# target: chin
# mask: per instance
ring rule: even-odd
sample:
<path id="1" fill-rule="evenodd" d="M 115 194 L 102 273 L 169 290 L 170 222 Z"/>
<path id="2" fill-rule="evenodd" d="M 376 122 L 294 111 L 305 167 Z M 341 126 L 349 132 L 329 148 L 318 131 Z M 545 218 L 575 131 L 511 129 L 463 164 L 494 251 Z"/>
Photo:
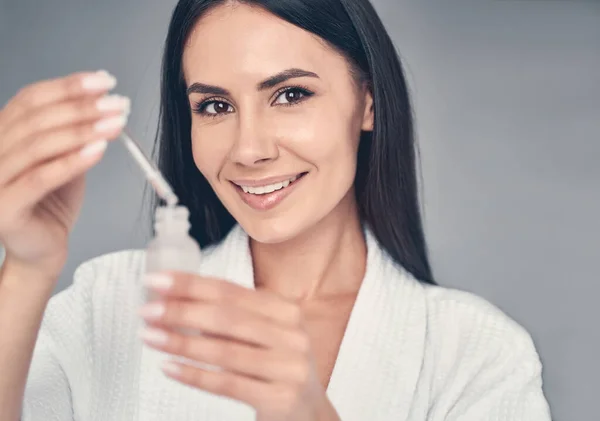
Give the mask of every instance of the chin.
<path id="1" fill-rule="evenodd" d="M 264 220 L 260 221 L 254 220 L 240 220 L 239 223 L 244 230 L 253 241 L 265 244 L 276 244 L 286 242 L 300 235 L 303 231 L 300 225 L 295 220 L 295 223 L 290 223 L 288 219 L 281 218 L 277 220 Z"/>

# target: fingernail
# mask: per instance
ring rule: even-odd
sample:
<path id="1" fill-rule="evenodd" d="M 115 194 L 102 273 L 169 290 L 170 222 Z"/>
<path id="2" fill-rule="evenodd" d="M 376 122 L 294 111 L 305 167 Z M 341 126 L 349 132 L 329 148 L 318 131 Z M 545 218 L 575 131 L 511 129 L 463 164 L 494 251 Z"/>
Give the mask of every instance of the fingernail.
<path id="1" fill-rule="evenodd" d="M 140 310 L 139 313 L 142 317 L 146 319 L 151 320 L 159 319 L 165 312 L 165 306 L 161 303 L 152 303 L 144 305 Z"/>
<path id="2" fill-rule="evenodd" d="M 173 362 L 167 361 L 162 364 L 162 369 L 168 374 L 174 375 L 178 375 L 182 372 L 179 366 Z"/>
<path id="3" fill-rule="evenodd" d="M 84 147 L 80 150 L 80 155 L 84 157 L 88 157 L 103 153 L 107 146 L 107 141 L 105 140 L 101 140 L 90 144 Z"/>
<path id="4" fill-rule="evenodd" d="M 164 331 L 157 329 L 149 328 L 145 328 L 140 334 L 140 336 L 143 340 L 153 344 L 160 345 L 165 345 L 168 341 L 168 335 Z"/>
<path id="5" fill-rule="evenodd" d="M 170 289 L 173 284 L 173 280 L 170 276 L 163 274 L 151 273 L 153 274 L 146 274 L 144 277 L 144 285 L 151 288 L 164 291 Z"/>
<path id="6" fill-rule="evenodd" d="M 100 111 L 123 111 L 124 114 L 128 114 L 130 109 L 130 99 L 126 97 L 119 95 L 109 95 L 99 99 L 96 103 L 96 108 Z"/>
<path id="7" fill-rule="evenodd" d="M 113 130 L 124 127 L 126 123 L 127 118 L 123 115 L 121 115 L 103 119 L 97 122 L 94 126 L 94 130 L 98 132 L 104 132 Z"/>
<path id="8" fill-rule="evenodd" d="M 100 70 L 95 73 L 85 77 L 82 82 L 83 89 L 89 91 L 93 91 L 110 90 L 117 86 L 117 82 L 116 78 L 105 70 Z"/>

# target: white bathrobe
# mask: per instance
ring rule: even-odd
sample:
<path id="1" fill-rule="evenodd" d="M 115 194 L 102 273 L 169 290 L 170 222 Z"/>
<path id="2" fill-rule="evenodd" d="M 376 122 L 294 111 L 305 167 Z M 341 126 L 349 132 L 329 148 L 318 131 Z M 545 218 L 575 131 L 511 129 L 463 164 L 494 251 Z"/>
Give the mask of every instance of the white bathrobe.
<path id="1" fill-rule="evenodd" d="M 366 233 L 368 252 L 366 274 L 351 315 L 327 391 L 329 397 L 343 421 L 551 421 L 550 411 L 542 390 L 541 365 L 530 334 L 491 304 L 469 293 L 421 284 L 392 261 L 367 229 Z M 163 375 L 159 367 L 166 355 L 142 345 L 138 335 L 142 322 L 137 314 L 145 293 L 141 284 L 145 257 L 144 250 L 128 250 L 105 255 L 85 262 L 76 270 L 73 285 L 53 297 L 46 311 L 28 379 L 22 414 L 23 421 L 250 421 L 255 419 L 255 411 L 244 404 L 183 385 Z M 237 225 L 220 244 L 204 251 L 200 273 L 226 279 L 249 288 L 255 287 L 247 234 Z"/>

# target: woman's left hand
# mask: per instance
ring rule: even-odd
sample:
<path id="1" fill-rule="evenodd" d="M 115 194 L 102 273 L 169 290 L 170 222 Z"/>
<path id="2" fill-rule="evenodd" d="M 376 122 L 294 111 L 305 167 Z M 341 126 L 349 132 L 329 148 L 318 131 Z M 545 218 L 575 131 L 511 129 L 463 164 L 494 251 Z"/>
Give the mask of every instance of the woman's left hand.
<path id="1" fill-rule="evenodd" d="M 197 362 L 214 366 L 217 370 L 203 369 L 176 362 L 169 362 L 162 368 L 167 375 L 178 381 L 214 394 L 225 396 L 255 407 L 258 421 L 339 421 L 339 417 L 328 399 L 318 376 L 308 334 L 303 327 L 301 310 L 298 305 L 266 291 L 251 290 L 223 280 L 173 272 L 148 276 L 147 286 L 160 295 L 159 299 L 145 305 L 140 313 L 148 324 L 143 336 L 146 343 L 153 348 Z M 191 330 L 200 334 L 183 334 Z"/>

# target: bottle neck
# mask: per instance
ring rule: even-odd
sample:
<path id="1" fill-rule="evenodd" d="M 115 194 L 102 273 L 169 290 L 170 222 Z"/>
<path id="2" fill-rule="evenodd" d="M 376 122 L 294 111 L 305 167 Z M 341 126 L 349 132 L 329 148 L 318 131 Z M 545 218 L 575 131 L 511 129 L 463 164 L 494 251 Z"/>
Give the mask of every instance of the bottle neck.
<path id="1" fill-rule="evenodd" d="M 190 223 L 186 221 L 162 221 L 155 223 L 155 230 L 157 234 L 162 236 L 169 235 L 189 235 Z"/>
<path id="2" fill-rule="evenodd" d="M 188 218 L 189 217 L 189 213 L 185 207 L 162 207 L 157 209 L 155 216 L 155 222 L 154 227 L 157 234 L 163 236 L 181 235 L 188 236 L 191 225 Z"/>

